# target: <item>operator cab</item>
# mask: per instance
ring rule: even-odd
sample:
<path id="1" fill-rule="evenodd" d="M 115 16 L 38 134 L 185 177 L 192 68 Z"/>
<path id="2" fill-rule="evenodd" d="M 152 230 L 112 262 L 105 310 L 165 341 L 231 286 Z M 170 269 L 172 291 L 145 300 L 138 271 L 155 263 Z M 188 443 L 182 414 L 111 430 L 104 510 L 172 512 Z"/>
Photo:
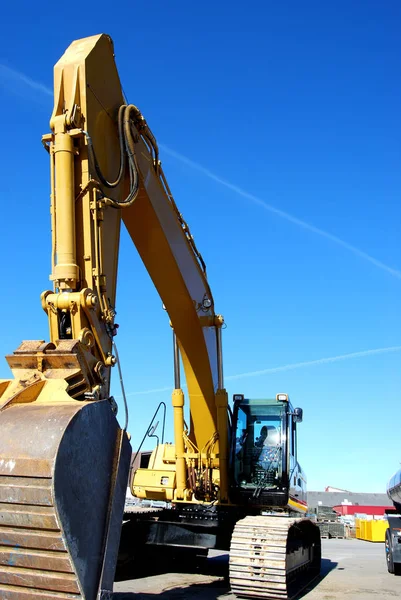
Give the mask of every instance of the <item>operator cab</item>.
<path id="1" fill-rule="evenodd" d="M 256 400 L 245 399 L 243 395 L 234 395 L 231 460 L 231 469 L 233 482 L 232 497 L 234 501 L 246 500 L 250 503 L 265 507 L 286 507 L 297 512 L 306 512 L 306 480 L 297 459 L 297 423 L 302 422 L 302 409 L 293 409 L 287 394 L 277 394 L 276 399 Z"/>

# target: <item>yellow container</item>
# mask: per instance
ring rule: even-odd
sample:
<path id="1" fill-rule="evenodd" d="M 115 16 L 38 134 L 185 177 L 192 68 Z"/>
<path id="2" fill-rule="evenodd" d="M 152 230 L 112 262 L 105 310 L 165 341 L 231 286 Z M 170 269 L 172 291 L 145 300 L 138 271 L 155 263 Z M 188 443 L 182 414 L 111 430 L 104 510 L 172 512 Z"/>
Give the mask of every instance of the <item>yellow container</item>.
<path id="1" fill-rule="evenodd" d="M 354 536 L 358 539 L 361 539 L 361 527 L 360 522 L 361 524 L 361 519 L 357 518 L 355 520 L 355 530 L 356 536 Z"/>
<path id="2" fill-rule="evenodd" d="M 356 522 L 357 534 L 357 538 L 360 539 L 373 542 L 385 542 L 385 534 L 388 527 L 388 523 L 387 520 L 371 520 L 357 519 Z"/>
<path id="3" fill-rule="evenodd" d="M 388 527 L 388 521 L 386 520 L 376 520 L 372 521 L 372 529 L 370 541 L 375 542 L 383 542 L 385 541 L 385 537 L 386 531 Z"/>

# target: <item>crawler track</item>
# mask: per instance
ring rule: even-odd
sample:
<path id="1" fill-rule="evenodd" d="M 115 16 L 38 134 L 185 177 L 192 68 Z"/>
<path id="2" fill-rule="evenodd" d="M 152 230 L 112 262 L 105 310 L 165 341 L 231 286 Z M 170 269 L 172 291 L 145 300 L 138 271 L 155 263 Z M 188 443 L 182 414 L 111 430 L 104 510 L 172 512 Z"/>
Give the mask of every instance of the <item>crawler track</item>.
<path id="1" fill-rule="evenodd" d="M 293 597 L 320 573 L 320 563 L 321 551 L 319 529 L 308 519 L 279 516 L 251 516 L 238 521 L 233 532 L 230 550 L 230 581 L 232 592 L 240 597 L 259 598 L 266 600 L 288 600 Z"/>

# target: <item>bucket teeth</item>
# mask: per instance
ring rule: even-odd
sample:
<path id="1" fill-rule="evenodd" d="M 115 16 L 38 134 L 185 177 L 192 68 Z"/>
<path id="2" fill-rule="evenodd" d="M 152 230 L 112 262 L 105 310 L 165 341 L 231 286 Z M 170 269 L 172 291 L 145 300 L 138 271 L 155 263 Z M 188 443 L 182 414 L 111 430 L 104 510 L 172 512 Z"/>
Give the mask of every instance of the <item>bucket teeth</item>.
<path id="1" fill-rule="evenodd" d="M 110 498 L 117 486 L 125 491 L 130 459 L 130 447 L 107 402 L 72 402 L 43 405 L 34 403 L 26 405 L 13 405 L 0 412 L 0 540 L 0 598 L 10 600 L 96 600 L 104 575 L 104 555 L 110 556 L 110 549 L 106 547 L 111 507 L 116 505 Z M 123 516 L 124 497 L 117 508 Z M 114 571 L 115 565 L 108 561 L 108 568 Z"/>

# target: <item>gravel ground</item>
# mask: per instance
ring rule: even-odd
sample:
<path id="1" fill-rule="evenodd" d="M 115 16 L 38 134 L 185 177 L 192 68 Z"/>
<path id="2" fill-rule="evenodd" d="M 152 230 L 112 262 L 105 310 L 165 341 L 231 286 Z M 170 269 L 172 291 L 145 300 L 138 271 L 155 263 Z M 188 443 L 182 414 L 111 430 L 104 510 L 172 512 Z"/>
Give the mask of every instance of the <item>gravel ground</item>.
<path id="1" fill-rule="evenodd" d="M 322 573 L 320 578 L 298 597 L 309 600 L 393 600 L 401 597 L 401 578 L 389 574 L 385 563 L 384 544 L 364 542 L 359 540 L 326 539 L 322 541 Z M 190 598 L 196 600 L 234 600 L 235 596 L 230 591 L 227 578 L 228 570 L 228 557 L 226 553 L 211 552 L 206 563 L 196 569 L 179 569 L 175 567 L 174 572 L 164 573 L 160 564 L 151 574 L 142 568 L 141 572 L 136 574 L 134 579 L 129 578 L 116 582 L 114 588 L 114 600 L 152 600 L 156 597 L 160 600 L 185 600 Z M 124 576 L 132 577 L 132 573 Z"/>

